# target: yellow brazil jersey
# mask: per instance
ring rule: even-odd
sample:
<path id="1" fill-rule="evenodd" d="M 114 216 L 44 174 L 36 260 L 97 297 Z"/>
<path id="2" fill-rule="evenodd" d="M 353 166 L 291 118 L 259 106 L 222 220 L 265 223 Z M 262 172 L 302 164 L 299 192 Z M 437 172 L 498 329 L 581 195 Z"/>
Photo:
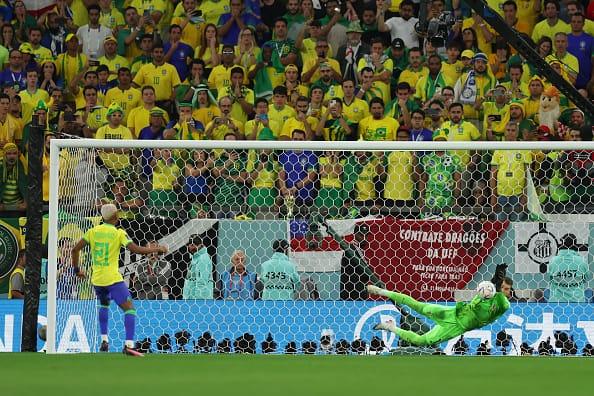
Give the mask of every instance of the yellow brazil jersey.
<path id="1" fill-rule="evenodd" d="M 16 140 L 22 140 L 22 132 L 23 128 L 22 119 L 18 119 L 9 114 L 8 113 L 4 122 L 0 121 L 0 141 L 15 143 Z"/>
<path id="2" fill-rule="evenodd" d="M 495 150 L 490 164 L 497 167 L 497 194 L 503 196 L 518 196 L 522 194 L 526 185 L 526 166 L 532 162 L 532 152 L 528 150 Z"/>
<path id="3" fill-rule="evenodd" d="M 141 87 L 145 85 L 152 85 L 155 89 L 156 100 L 159 101 L 170 100 L 175 87 L 181 84 L 180 78 L 176 69 L 173 65 L 166 63 L 160 66 L 157 66 L 153 63 L 149 63 L 142 66 L 134 78 L 134 83 Z"/>
<path id="4" fill-rule="evenodd" d="M 72 17 L 74 25 L 80 27 L 85 25 L 89 22 L 87 9 L 85 4 L 83 0 L 74 0 L 70 6 L 69 6 L 72 12 Z"/>
<path id="5" fill-rule="evenodd" d="M 32 47 L 32 52 L 34 56 L 35 61 L 39 64 L 43 63 L 43 61 L 49 60 L 53 60 L 54 58 L 52 52 L 47 48 L 40 45 L 37 49 L 33 48 Z"/>
<path id="6" fill-rule="evenodd" d="M 411 87 L 414 90 L 416 86 L 419 79 L 428 75 L 430 70 L 426 67 L 424 65 L 421 69 L 416 71 L 409 68 L 407 68 L 400 73 L 398 83 L 407 82 Z"/>
<path id="7" fill-rule="evenodd" d="M 197 120 L 201 122 L 204 126 L 208 125 L 213 119 L 214 117 L 221 116 L 221 113 L 217 105 L 212 104 L 209 106 L 204 108 L 200 108 L 193 110 L 192 117 Z"/>
<path id="8" fill-rule="evenodd" d="M 569 25 L 560 19 L 559 18 L 555 25 L 551 26 L 548 23 L 547 19 L 535 24 L 532 34 L 532 39 L 536 44 L 542 37 L 547 36 L 554 41 L 554 37 L 556 33 L 563 32 L 568 34 L 572 31 Z"/>
<path id="9" fill-rule="evenodd" d="M 106 113 L 107 115 L 107 109 L 102 106 L 98 105 L 91 109 L 90 113 L 87 118 L 87 126 L 92 129 L 97 129 L 101 127 L 107 123 Z M 85 110 L 83 106 L 83 108 L 77 111 L 76 115 L 82 117 Z"/>
<path id="10" fill-rule="evenodd" d="M 492 128 L 495 139 L 499 141 L 503 140 L 505 129 L 505 125 L 506 115 L 509 111 L 509 104 L 504 104 L 501 108 L 497 107 L 496 102 L 485 102 L 482 104 L 483 120 L 483 134 L 482 138 L 485 139 L 486 137 L 487 124 L 487 120 L 489 116 L 499 116 L 501 121 L 492 121 Z"/>
<path id="11" fill-rule="evenodd" d="M 275 107 L 274 104 L 270 104 L 268 110 L 268 116 L 271 121 L 275 121 L 281 128 L 287 119 L 297 116 L 295 111 L 291 106 L 286 105 L 280 110 Z M 277 133 L 274 135 L 278 137 Z M 278 132 L 280 133 L 280 129 Z"/>
<path id="12" fill-rule="evenodd" d="M 105 223 L 94 227 L 89 230 L 84 234 L 83 239 L 89 244 L 92 257 L 92 272 L 91 283 L 95 286 L 109 286 L 119 282 L 124 281 L 119 271 L 119 259 L 121 247 L 126 247 L 132 242 L 123 229 L 119 229 L 110 224 Z"/>
<path id="13" fill-rule="evenodd" d="M 333 171 L 335 174 L 329 174 L 320 177 L 320 187 L 325 188 L 335 188 L 339 189 L 342 188 L 342 183 L 341 179 L 340 174 Z M 319 168 L 321 169 L 326 166 L 331 165 L 330 160 L 327 156 L 321 156 L 319 159 Z M 338 162 L 338 164 L 342 169 L 347 161 L 343 159 Z"/>
<path id="14" fill-rule="evenodd" d="M 334 98 L 339 98 L 342 100 L 343 96 L 344 98 L 344 93 L 340 84 L 336 84 L 329 87 L 327 92 L 324 95 L 324 100 L 323 98 L 324 103 L 326 103 L 330 100 Z"/>
<path id="15" fill-rule="evenodd" d="M 124 26 L 125 22 L 124 18 L 121 12 L 116 8 L 112 7 L 109 12 L 105 12 L 101 11 L 99 21 L 100 24 L 112 30 L 118 26 Z"/>
<path id="16" fill-rule="evenodd" d="M 256 126 L 256 140 L 262 131 L 265 127 L 261 122 L 256 125 L 256 120 L 250 120 L 245 123 L 245 132 L 246 136 L 250 136 L 253 132 Z M 275 121 L 269 118 L 269 128 L 272 132 L 277 139 L 282 127 Z"/>
<path id="17" fill-rule="evenodd" d="M 492 48 L 491 43 L 486 41 L 484 34 L 481 28 L 474 28 L 477 37 L 478 47 L 480 51 L 488 55 L 492 53 Z M 473 28 L 475 22 L 473 18 L 469 17 L 469 18 L 464 19 L 462 26 L 462 30 L 469 28 Z M 496 35 L 496 33 L 492 27 L 484 22 L 481 23 L 485 23 L 486 28 L 492 35 Z"/>
<path id="18" fill-rule="evenodd" d="M 184 28 L 182 32 L 181 40 L 189 45 L 193 48 L 195 48 L 200 44 L 200 40 L 203 34 L 203 30 L 206 25 L 207 24 L 203 23 L 196 24 L 189 21 Z M 178 16 L 174 16 L 171 21 L 172 25 L 176 24 L 181 26 L 182 21 L 185 19 L 185 12 L 184 17 Z M 179 3 L 181 6 L 182 2 Z"/>
<path id="19" fill-rule="evenodd" d="M 450 121 L 445 121 L 440 128 L 447 136 L 449 141 L 472 141 L 481 139 L 481 134 L 478 130 L 472 123 L 465 121 L 461 121 L 460 124 L 455 124 Z M 453 151 L 460 159 L 461 163 L 465 166 L 467 165 L 470 159 L 470 153 L 466 150 Z"/>
<path id="20" fill-rule="evenodd" d="M 174 189 L 174 184 L 181 173 L 181 170 L 174 160 L 172 158 L 167 164 L 164 160 L 160 159 L 156 163 L 153 169 L 153 190 L 165 190 L 170 191 Z"/>
<path id="21" fill-rule="evenodd" d="M 213 68 L 212 64 L 212 54 L 210 48 L 211 47 L 206 48 L 203 54 L 201 56 L 200 53 L 201 47 L 199 44 L 195 49 L 194 58 L 197 59 L 202 59 L 206 64 L 206 68 L 209 69 Z M 222 50 L 222 45 L 219 45 L 218 52 L 220 53 Z"/>
<path id="22" fill-rule="evenodd" d="M 247 120 L 248 115 L 244 112 L 238 100 L 234 100 L 232 106 L 231 114 L 231 118 L 232 118 L 244 124 Z M 245 101 L 253 106 L 254 105 L 255 97 L 253 90 L 243 87 L 242 88 L 242 93 L 244 97 Z M 217 100 L 220 100 L 221 98 L 226 96 L 233 97 L 231 87 L 225 87 L 227 88 L 218 91 L 218 96 Z"/>
<path id="23" fill-rule="evenodd" d="M 142 105 L 135 108 L 130 111 L 127 118 L 127 126 L 135 137 L 139 135 L 141 130 L 149 125 L 150 117 L 150 112 L 153 110 L 162 110 L 165 121 L 165 125 L 169 120 L 168 113 L 156 106 L 148 110 Z"/>
<path id="24" fill-rule="evenodd" d="M 499 83 L 504 86 L 505 86 L 508 91 L 511 92 L 512 98 L 513 99 L 521 99 L 530 95 L 529 92 L 529 88 L 528 84 L 523 81 L 520 81 L 520 83 L 518 87 L 514 89 L 511 81 L 507 81 L 505 82 Z"/>
<path id="25" fill-rule="evenodd" d="M 75 76 L 81 72 L 85 66 L 87 62 L 87 58 L 85 54 L 79 54 L 74 57 L 69 56 L 66 52 L 58 55 L 56 59 L 56 63 L 58 75 L 64 79 L 66 85 L 73 80 Z"/>
<path id="26" fill-rule="evenodd" d="M 391 76 L 393 69 L 393 63 L 392 59 L 388 58 L 383 62 L 381 70 L 375 70 L 374 67 L 369 65 L 365 57 L 364 57 L 359 60 L 357 67 L 357 71 L 360 73 L 363 68 L 370 66 L 374 71 L 374 76 L 382 73 L 385 71 L 389 71 Z M 376 89 L 381 91 L 384 103 L 389 103 L 391 99 L 390 89 L 390 85 L 380 81 L 373 81 L 372 87 Z M 414 87 L 414 84 L 410 86 Z M 428 74 L 428 68 L 427 71 Z"/>
<path id="27" fill-rule="evenodd" d="M 453 88 L 462 73 L 463 67 L 463 63 L 459 60 L 452 64 L 445 61 L 442 62 L 441 72 L 445 82 L 447 85 Z"/>
<path id="28" fill-rule="evenodd" d="M 538 114 L 540 106 L 540 98 L 536 99 L 533 99 L 529 96 L 525 98 L 521 100 L 521 101 L 524 106 L 524 119 L 526 119 L 532 117 L 537 114 Z"/>
<path id="29" fill-rule="evenodd" d="M 379 164 L 379 160 L 374 154 L 362 168 L 358 176 L 357 180 L 355 184 L 355 188 L 356 194 L 355 201 L 365 201 L 377 198 L 377 195 L 375 185 L 375 179 L 377 175 L 377 165 Z"/>
<path id="30" fill-rule="evenodd" d="M 413 179 L 415 162 L 413 153 L 409 151 L 394 151 L 389 154 L 387 158 L 387 167 L 386 172 L 387 176 L 384 189 L 384 198 L 394 200 L 412 200 L 415 183 Z"/>
<path id="31" fill-rule="evenodd" d="M 230 78 L 230 74 L 231 70 L 235 67 L 242 67 L 238 65 L 233 65 L 228 68 L 221 64 L 212 69 L 208 79 L 208 84 L 211 89 L 215 89 L 218 91 L 220 91 L 227 87 L 231 85 Z M 244 68 L 244 85 L 247 85 L 247 74 Z"/>
<path id="32" fill-rule="evenodd" d="M 203 131 L 199 130 L 193 130 L 187 122 L 178 122 L 172 127 L 176 132 L 175 140 L 202 140 L 203 136 L 202 135 Z"/>
<path id="33" fill-rule="evenodd" d="M 116 79 L 118 70 L 123 67 L 129 68 L 129 63 L 126 58 L 119 55 L 116 55 L 113 59 L 109 59 L 105 56 L 100 57 L 98 60 L 102 65 L 106 65 L 110 71 L 110 75 L 107 81 L 112 81 Z"/>
<path id="34" fill-rule="evenodd" d="M 315 49 L 317 41 L 312 38 L 306 38 L 302 41 L 303 47 L 300 52 L 303 64 L 305 65 L 308 62 L 312 62 L 312 60 L 314 64 L 318 57 Z M 331 46 L 328 42 L 329 47 L 328 52 L 326 55 L 326 58 L 333 58 L 333 51 Z"/>
<path id="35" fill-rule="evenodd" d="M 145 10 L 147 10 L 151 13 L 158 11 L 162 12 L 163 14 L 160 21 L 158 26 L 162 28 L 165 26 L 166 18 L 166 14 L 168 7 L 166 0 L 132 0 L 130 5 L 136 8 L 137 12 L 141 17 L 143 15 Z M 145 25 L 145 30 L 147 27 Z M 150 30 L 152 31 L 152 27 Z"/>
<path id="36" fill-rule="evenodd" d="M 557 57 L 553 55 L 557 59 L 563 63 L 563 66 L 567 74 L 568 73 L 575 74 L 575 75 L 579 74 L 579 62 L 577 58 L 573 55 L 568 52 L 567 51 L 563 57 Z"/>
<path id="37" fill-rule="evenodd" d="M 104 125 L 98 129 L 95 138 L 98 139 L 112 139 L 116 140 L 131 139 L 135 139 L 128 128 L 122 125 L 116 128 L 111 128 L 110 125 Z M 107 168 L 119 170 L 126 168 L 130 165 L 129 154 L 122 154 L 105 152 L 101 152 L 100 156 Z"/>
<path id="38" fill-rule="evenodd" d="M 363 100 L 355 97 L 351 103 L 347 104 L 343 97 L 343 107 L 342 105 L 343 113 L 347 119 L 353 123 L 357 124 L 363 119 L 370 115 L 369 111 L 369 107 L 367 103 Z"/>
<path id="39" fill-rule="evenodd" d="M 283 85 L 285 81 L 285 78 L 284 71 L 280 72 L 274 67 L 270 66 L 268 66 L 264 68 L 266 72 L 273 88 L 277 86 Z M 256 69 L 257 65 L 252 65 L 249 69 L 248 73 L 251 72 Z"/>
<path id="40" fill-rule="evenodd" d="M 84 88 L 80 87 L 74 99 L 75 103 L 76 109 L 82 109 L 86 107 L 86 102 L 83 93 L 83 89 Z M 98 91 L 97 94 L 97 104 L 98 106 L 102 106 L 104 104 L 104 100 L 105 96 L 103 93 Z"/>
<path id="41" fill-rule="evenodd" d="M 116 87 L 109 89 L 106 94 L 104 99 L 104 103 L 108 104 L 117 103 L 122 109 L 124 113 L 123 116 L 124 123 L 126 122 L 129 114 L 131 110 L 137 107 L 141 104 L 141 92 L 137 89 L 131 86 L 128 90 L 123 90 L 116 86 Z"/>
<path id="42" fill-rule="evenodd" d="M 33 93 L 28 92 L 30 91 L 24 90 L 18 93 L 21 99 L 22 111 L 22 119 L 24 124 L 30 123 L 33 112 L 33 110 L 41 99 L 47 104 L 50 98 L 48 92 L 42 89 L 38 89 Z"/>
<path id="43" fill-rule="evenodd" d="M 222 124 L 212 129 L 211 136 L 212 140 L 223 140 L 225 136 L 229 133 L 235 133 L 227 124 Z M 230 120 L 240 133 L 244 133 L 244 125 L 236 120 L 232 119 Z M 205 131 L 209 129 L 212 125 L 213 127 L 214 119 L 206 126 Z"/>
<path id="44" fill-rule="evenodd" d="M 540 0 L 515 0 L 517 7 L 517 12 L 516 16 L 518 20 L 523 22 L 527 25 L 527 29 L 529 36 L 533 30 L 537 20 L 538 14 L 534 9 L 535 3 L 542 1 Z"/>
<path id="45" fill-rule="evenodd" d="M 285 121 L 285 122 L 282 126 L 281 132 L 278 138 L 286 138 L 291 139 L 293 131 L 297 129 L 305 131 L 307 133 L 304 122 L 298 120 L 294 117 L 292 117 Z M 306 121 L 310 126 L 312 135 L 315 131 L 318 123 L 318 119 L 314 117 L 308 116 Z"/>
<path id="46" fill-rule="evenodd" d="M 218 22 L 221 15 L 225 14 L 230 12 L 229 0 L 224 0 L 216 1 L 205 0 L 200 4 L 199 8 L 202 12 L 203 17 L 208 25 L 210 23 L 218 26 Z"/>
<path id="47" fill-rule="evenodd" d="M 363 119 L 359 122 L 359 138 L 363 140 L 372 141 L 394 141 L 399 127 L 399 122 L 395 119 L 391 117 L 387 117 L 377 120 L 372 117 L 374 116 L 370 116 Z"/>
<path id="48" fill-rule="evenodd" d="M 259 171 L 257 175 L 253 180 L 252 184 L 252 188 L 274 188 L 278 179 L 278 174 L 280 167 L 279 163 L 276 161 L 272 161 L 270 166 L 265 166 Z M 248 153 L 248 158 L 246 166 L 246 171 L 250 173 L 255 171 L 258 167 L 259 161 L 258 157 L 260 153 L 255 150 L 250 150 Z"/>

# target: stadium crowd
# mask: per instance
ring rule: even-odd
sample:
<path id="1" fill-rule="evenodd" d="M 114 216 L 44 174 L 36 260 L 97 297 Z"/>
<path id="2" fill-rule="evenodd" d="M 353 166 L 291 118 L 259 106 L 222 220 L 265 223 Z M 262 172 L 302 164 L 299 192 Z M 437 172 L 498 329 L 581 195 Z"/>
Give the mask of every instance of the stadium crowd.
<path id="1" fill-rule="evenodd" d="M 396 1 L 228 0 L 59 0 L 47 9 L 28 11 L 23 0 L 1 2 L 0 62 L 2 67 L 0 102 L 0 212 L 5 213 L 25 210 L 26 161 L 33 114 L 46 126 L 43 195 L 47 202 L 49 193 L 49 141 L 55 138 L 217 140 L 291 140 L 441 141 L 592 140 L 592 121 L 544 78 L 494 30 L 460 1 L 432 0 L 429 5 L 430 19 L 448 27 L 425 40 L 415 32 L 419 5 L 409 0 Z M 81 210 L 105 202 L 117 203 L 125 220 L 148 214 L 172 217 L 254 217 L 263 213 L 291 213 L 314 206 L 331 217 L 358 217 L 362 212 L 386 209 L 426 215 L 451 212 L 461 208 L 494 208 L 493 217 L 516 220 L 526 217 L 528 179 L 533 177 L 536 193 L 549 210 L 575 210 L 576 206 L 593 204 L 594 156 L 585 151 L 407 152 L 375 153 L 304 152 L 167 150 L 113 151 L 76 155 L 62 154 L 60 199 Z M 594 2 L 516 0 L 488 0 L 489 5 L 503 16 L 506 23 L 536 47 L 541 56 L 588 99 L 593 99 Z"/>

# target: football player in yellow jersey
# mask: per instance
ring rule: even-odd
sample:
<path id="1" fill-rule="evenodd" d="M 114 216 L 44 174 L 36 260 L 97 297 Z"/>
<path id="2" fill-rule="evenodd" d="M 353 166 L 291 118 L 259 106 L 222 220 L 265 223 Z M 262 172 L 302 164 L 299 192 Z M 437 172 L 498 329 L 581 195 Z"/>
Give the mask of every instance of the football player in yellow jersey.
<path id="1" fill-rule="evenodd" d="M 87 58 L 85 54 L 79 53 L 78 49 L 79 45 L 77 36 L 71 33 L 66 36 L 65 42 L 66 48 L 66 52 L 59 55 L 56 60 L 57 71 L 59 75 L 64 81 L 64 86 L 69 87 L 72 80 L 88 66 Z"/>
<path id="2" fill-rule="evenodd" d="M 37 87 L 38 79 L 38 73 L 37 69 L 32 69 L 27 71 L 26 78 L 26 89 L 18 93 L 21 99 L 22 111 L 22 120 L 24 124 L 30 122 L 34 107 L 35 107 L 40 100 L 46 103 L 49 101 L 49 96 L 48 92 Z"/>
<path id="3" fill-rule="evenodd" d="M 94 138 L 96 133 L 99 128 L 107 123 L 107 110 L 102 106 L 98 104 L 98 93 L 97 88 L 90 86 L 86 86 L 81 90 L 85 100 L 85 106 L 81 108 L 77 108 L 77 122 L 83 126 L 83 133 L 86 138 Z"/>
<path id="4" fill-rule="evenodd" d="M 170 121 L 167 113 L 156 105 L 155 96 L 155 90 L 151 85 L 142 87 L 141 92 L 142 104 L 139 106 L 130 110 L 127 120 L 127 126 L 130 130 L 133 136 L 137 137 L 141 130 L 149 125 L 150 112 L 155 109 L 163 111 L 163 116 L 166 122 Z"/>
<path id="5" fill-rule="evenodd" d="M 361 120 L 358 125 L 359 131 L 359 139 L 370 141 L 391 141 L 395 140 L 399 124 L 397 120 L 388 116 L 384 116 L 385 104 L 381 98 L 373 98 L 370 102 L 370 111 L 371 115 Z"/>
<path id="6" fill-rule="evenodd" d="M 139 106 L 141 102 L 141 94 L 139 90 L 131 86 L 131 74 L 130 69 L 126 67 L 123 67 L 118 70 L 117 76 L 119 84 L 115 87 L 108 90 L 105 96 L 104 103 L 116 103 L 123 109 L 123 122 L 126 123 L 131 110 Z"/>
<path id="7" fill-rule="evenodd" d="M 181 84 L 180 78 L 176 69 L 173 65 L 165 62 L 164 55 L 164 49 L 161 43 L 153 44 L 152 55 L 153 59 L 151 63 L 142 66 L 134 78 L 133 83 L 138 87 L 152 85 L 155 89 L 156 100 L 162 107 L 175 98 L 175 88 Z"/>
<path id="8" fill-rule="evenodd" d="M 360 99 L 355 96 L 355 84 L 353 80 L 349 79 L 344 79 L 341 85 L 342 97 L 338 96 L 343 101 L 342 108 L 343 112 L 349 121 L 350 121 L 354 124 L 358 124 L 362 119 L 370 116 L 368 103 L 361 99 Z M 354 127 L 356 131 L 356 126 L 354 126 Z"/>
<path id="9" fill-rule="evenodd" d="M 166 253 L 167 247 L 159 245 L 154 245 L 147 247 L 140 247 L 131 241 L 124 230 L 116 227 L 119 221 L 117 212 L 118 208 L 113 204 L 106 204 L 101 207 L 101 215 L 103 223 L 92 228 L 85 233 L 83 237 L 72 249 L 72 265 L 78 278 L 83 278 L 87 275 L 80 269 L 80 251 L 86 246 L 90 246 L 92 274 L 91 280 L 100 304 L 98 313 L 101 337 L 100 352 L 109 352 L 108 328 L 109 306 L 112 298 L 124 312 L 125 342 L 123 353 L 132 356 L 144 356 L 134 349 L 136 312 L 133 305 L 131 295 L 119 271 L 119 259 L 121 247 L 125 247 L 132 253 L 144 255 Z"/>
<path id="10" fill-rule="evenodd" d="M 288 92 L 286 86 L 278 86 L 273 89 L 273 93 L 272 102 L 269 106 L 267 114 L 269 119 L 277 124 L 281 128 L 288 119 L 295 116 L 296 114 L 295 110 L 287 104 L 287 100 Z M 275 137 L 277 137 L 280 132 L 280 128 L 279 130 L 275 131 Z"/>
<path id="11" fill-rule="evenodd" d="M 109 36 L 104 39 L 104 48 L 105 54 L 97 60 L 99 63 L 107 66 L 109 70 L 109 81 L 115 80 L 117 77 L 118 70 L 123 67 L 129 68 L 129 64 L 128 60 L 124 57 L 117 54 L 117 42 L 116 38 L 112 36 Z"/>

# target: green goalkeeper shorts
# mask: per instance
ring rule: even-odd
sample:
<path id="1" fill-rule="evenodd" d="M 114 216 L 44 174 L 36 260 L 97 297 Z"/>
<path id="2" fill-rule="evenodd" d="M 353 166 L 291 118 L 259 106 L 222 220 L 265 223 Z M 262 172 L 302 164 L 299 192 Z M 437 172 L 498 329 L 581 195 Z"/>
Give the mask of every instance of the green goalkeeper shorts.
<path id="1" fill-rule="evenodd" d="M 459 325 L 456 320 L 456 307 L 445 307 L 437 305 L 429 305 L 426 314 L 427 317 L 436 322 L 436 325 L 428 332 L 422 335 L 424 336 L 426 345 L 434 345 L 451 339 L 463 334 L 466 330 Z"/>

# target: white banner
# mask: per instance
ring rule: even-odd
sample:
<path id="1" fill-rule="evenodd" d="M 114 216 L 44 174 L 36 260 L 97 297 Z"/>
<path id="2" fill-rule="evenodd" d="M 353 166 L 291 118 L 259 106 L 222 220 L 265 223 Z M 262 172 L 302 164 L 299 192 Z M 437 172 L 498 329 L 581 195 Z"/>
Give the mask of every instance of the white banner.
<path id="1" fill-rule="evenodd" d="M 515 241 L 515 273 L 546 273 L 546 269 L 550 260 L 557 255 L 562 238 L 566 234 L 570 233 L 576 235 L 578 246 L 578 250 L 583 257 L 587 259 L 588 251 L 589 224 L 584 222 L 576 223 L 543 223 L 532 222 L 528 223 L 514 223 Z"/>

